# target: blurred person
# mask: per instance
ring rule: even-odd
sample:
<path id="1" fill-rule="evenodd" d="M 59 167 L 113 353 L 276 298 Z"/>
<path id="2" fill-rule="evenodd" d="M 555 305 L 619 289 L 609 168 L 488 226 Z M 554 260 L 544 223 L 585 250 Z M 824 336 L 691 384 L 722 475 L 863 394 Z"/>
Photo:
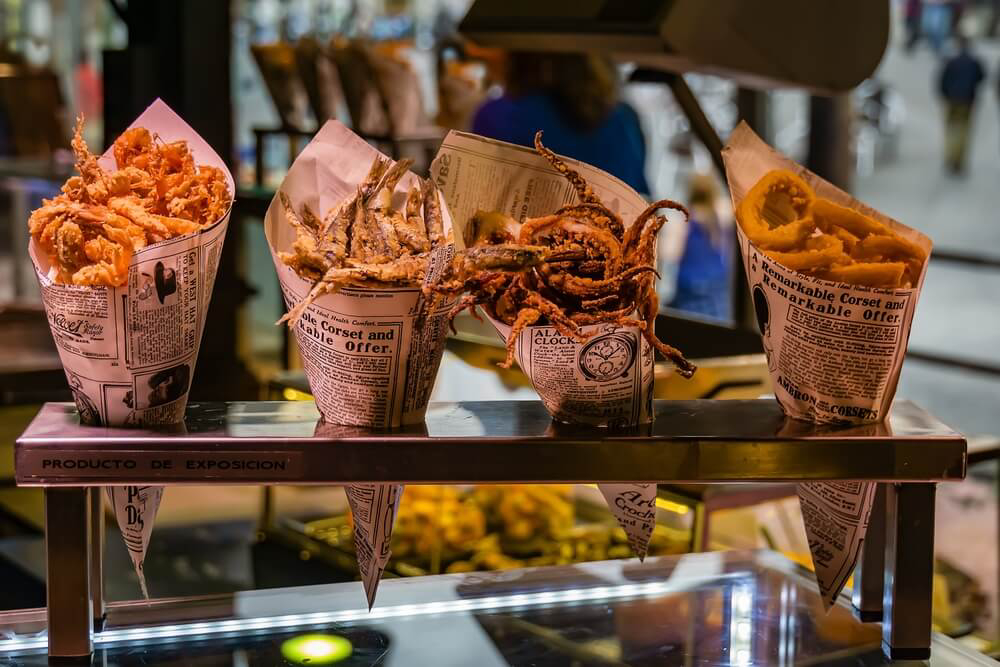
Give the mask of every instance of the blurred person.
<path id="1" fill-rule="evenodd" d="M 967 8 L 967 4 L 966 0 L 949 0 L 949 4 L 951 9 L 951 16 L 950 33 L 954 35 L 958 35 L 960 31 L 960 27 Z"/>
<path id="2" fill-rule="evenodd" d="M 972 53 L 968 38 L 959 34 L 957 41 L 957 53 L 946 62 L 941 72 L 939 80 L 939 92 L 945 104 L 945 165 L 951 173 L 958 175 L 964 171 L 966 155 L 976 94 L 985 74 L 981 61 Z"/>
<path id="3" fill-rule="evenodd" d="M 905 44 L 905 51 L 912 52 L 921 38 L 921 30 L 922 0 L 906 0 L 904 10 L 905 24 L 907 34 Z"/>
<path id="4" fill-rule="evenodd" d="M 953 6 L 950 0 L 926 0 L 923 4 L 921 15 L 921 22 L 922 32 L 929 40 L 935 52 L 940 53 L 949 37 L 951 36 L 953 27 Z"/>
<path id="5" fill-rule="evenodd" d="M 991 38 L 997 37 L 998 31 L 998 26 L 1000 26 L 1000 0 L 988 0 L 989 12 L 985 34 L 986 37 Z"/>
<path id="6" fill-rule="evenodd" d="M 693 173 L 689 186 L 688 205 L 690 212 L 683 252 L 676 273 L 674 291 L 667 305 L 672 308 L 724 320 L 731 319 L 731 281 L 733 241 L 731 208 L 721 195 L 720 189 L 714 177 L 706 173 Z"/>
<path id="7" fill-rule="evenodd" d="M 536 130 L 543 130 L 545 145 L 554 151 L 597 167 L 614 175 L 642 194 L 649 195 L 650 189 L 645 176 L 646 146 L 639 119 L 634 109 L 619 99 L 620 85 L 618 71 L 610 60 L 593 54 L 569 54 L 514 52 L 507 57 L 504 95 L 483 104 L 473 117 L 472 128 L 473 133 L 520 145 L 532 147 Z"/>

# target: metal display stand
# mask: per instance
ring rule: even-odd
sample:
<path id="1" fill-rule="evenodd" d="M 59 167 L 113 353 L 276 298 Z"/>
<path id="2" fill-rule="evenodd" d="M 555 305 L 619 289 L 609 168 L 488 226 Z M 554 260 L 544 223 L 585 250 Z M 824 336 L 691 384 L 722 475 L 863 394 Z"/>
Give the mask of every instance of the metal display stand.
<path id="1" fill-rule="evenodd" d="M 49 656 L 57 657 L 87 656 L 92 652 L 91 632 L 103 623 L 99 486 L 177 484 L 289 485 L 370 482 L 442 483 L 537 483 L 646 482 L 708 483 L 866 480 L 879 482 L 879 494 L 858 568 L 855 603 L 862 620 L 883 622 L 883 649 L 890 658 L 920 659 L 929 657 L 935 482 L 965 478 L 966 440 L 912 403 L 897 401 L 886 423 L 851 427 L 816 425 L 787 419 L 773 400 L 725 401 L 656 401 L 654 423 L 615 431 L 554 423 L 540 403 L 532 401 L 463 402 L 431 404 L 424 424 L 384 432 L 324 424 L 311 402 L 190 403 L 185 424 L 148 430 L 80 426 L 73 404 L 47 403 L 16 444 L 15 465 L 18 485 L 45 487 Z"/>

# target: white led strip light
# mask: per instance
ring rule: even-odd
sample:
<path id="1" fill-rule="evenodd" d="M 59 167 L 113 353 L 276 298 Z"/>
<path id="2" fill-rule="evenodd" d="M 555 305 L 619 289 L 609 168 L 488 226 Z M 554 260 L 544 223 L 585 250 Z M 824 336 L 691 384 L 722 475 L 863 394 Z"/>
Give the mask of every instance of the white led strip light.
<path id="1" fill-rule="evenodd" d="M 477 612 L 548 605 L 654 596 L 694 587 L 699 584 L 746 576 L 747 573 L 731 573 L 696 579 L 686 579 L 682 585 L 668 581 L 520 594 L 379 607 L 369 611 L 362 609 L 297 614 L 181 624 L 114 629 L 93 633 L 95 648 L 120 643 L 179 638 L 192 642 L 209 636 L 236 634 L 268 630 L 287 630 L 301 627 L 360 621 L 372 621 L 392 618 L 422 616 L 460 612 Z M 29 637 L 0 640 L 0 654 L 24 651 L 34 651 L 47 648 L 47 637 L 43 634 Z"/>

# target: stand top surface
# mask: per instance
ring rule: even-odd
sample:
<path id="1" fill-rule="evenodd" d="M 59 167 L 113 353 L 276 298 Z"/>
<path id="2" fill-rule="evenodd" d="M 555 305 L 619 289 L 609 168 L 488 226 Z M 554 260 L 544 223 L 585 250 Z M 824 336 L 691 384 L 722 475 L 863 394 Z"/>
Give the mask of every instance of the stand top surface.
<path id="1" fill-rule="evenodd" d="M 709 401 L 656 401 L 652 424 L 617 430 L 554 423 L 539 401 L 431 403 L 424 423 L 386 431 L 323 423 L 313 402 L 271 402 L 189 403 L 184 424 L 136 429 L 81 426 L 73 403 L 47 403 L 17 442 L 15 459 L 18 484 L 64 486 L 159 483 L 299 484 L 373 482 L 449 483 L 458 482 L 762 482 L 863 479 L 887 481 L 935 481 L 965 477 L 966 439 L 911 402 L 897 401 L 886 422 L 859 426 L 820 425 L 788 419 L 774 400 Z"/>

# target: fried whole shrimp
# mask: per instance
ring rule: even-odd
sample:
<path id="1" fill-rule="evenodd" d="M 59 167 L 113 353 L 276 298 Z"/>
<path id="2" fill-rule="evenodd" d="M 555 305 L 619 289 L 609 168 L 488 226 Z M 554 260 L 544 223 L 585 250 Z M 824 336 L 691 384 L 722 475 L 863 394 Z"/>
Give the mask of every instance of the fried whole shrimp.
<path id="1" fill-rule="evenodd" d="M 80 285 L 118 287 L 128 282 L 128 265 L 135 252 L 151 244 L 192 233 L 221 219 L 229 207 L 231 197 L 224 173 L 218 168 L 196 164 L 184 140 L 165 144 L 144 128 L 135 127 L 125 131 L 111 147 L 118 171 L 105 171 L 82 137 L 83 118 L 79 116 L 71 143 L 78 175 L 67 179 L 60 195 L 43 201 L 43 205 L 31 213 L 28 224 L 34 241 L 47 255 L 57 282 Z"/>

